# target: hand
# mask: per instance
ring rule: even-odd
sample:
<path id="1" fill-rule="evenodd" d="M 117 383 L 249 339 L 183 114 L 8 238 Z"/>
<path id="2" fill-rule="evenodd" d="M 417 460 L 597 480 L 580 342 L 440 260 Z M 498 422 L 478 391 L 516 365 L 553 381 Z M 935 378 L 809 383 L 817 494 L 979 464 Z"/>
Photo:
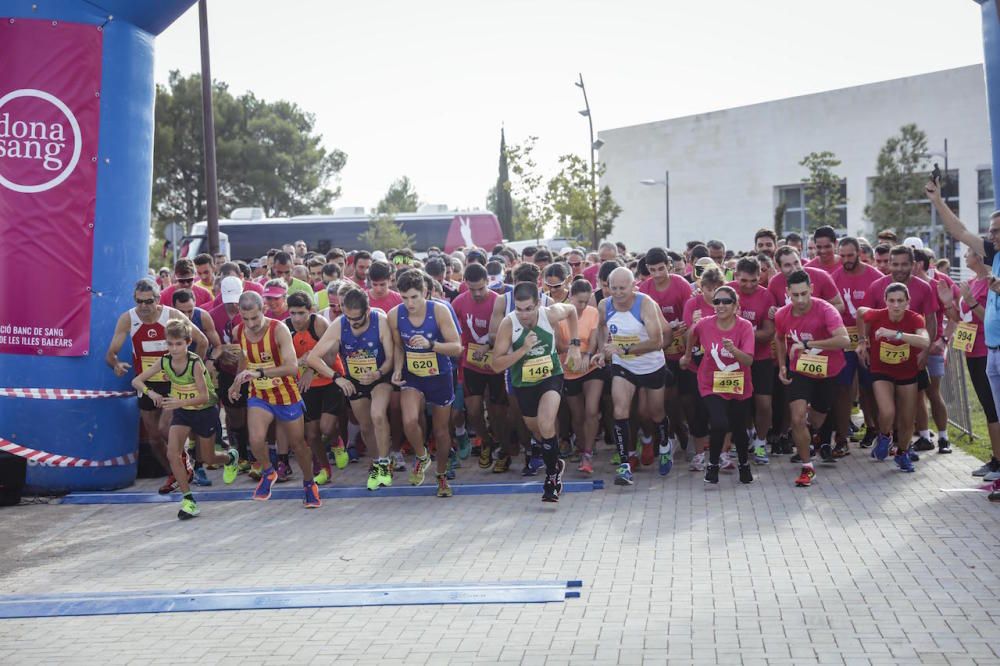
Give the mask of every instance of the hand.
<path id="1" fill-rule="evenodd" d="M 567 367 L 572 371 L 581 366 L 581 356 L 579 347 L 575 346 L 570 346 L 567 352 Z"/>
<path id="2" fill-rule="evenodd" d="M 949 285 L 942 280 L 935 281 L 935 283 L 939 300 L 944 307 L 951 307 L 954 302 L 953 294 Z"/>
<path id="3" fill-rule="evenodd" d="M 591 356 L 589 366 L 597 368 L 601 368 L 605 367 L 605 359 L 603 354 L 599 353 Z"/>
<path id="4" fill-rule="evenodd" d="M 921 350 L 917 356 L 917 363 L 918 369 L 922 370 L 926 368 L 929 350 Z"/>
<path id="5" fill-rule="evenodd" d="M 785 385 L 789 385 L 793 382 L 788 378 L 787 373 L 787 367 L 782 365 L 779 369 L 779 380 Z"/>
<path id="6" fill-rule="evenodd" d="M 356 393 L 356 389 L 353 383 L 344 377 L 338 377 L 334 382 L 337 387 L 341 390 L 345 397 L 351 397 Z"/>
<path id="7" fill-rule="evenodd" d="M 995 293 L 1000 294 L 1000 281 L 996 277 L 991 275 L 989 278 L 989 289 Z"/>
<path id="8" fill-rule="evenodd" d="M 788 353 L 791 357 L 796 350 L 801 354 L 803 353 L 807 353 L 805 347 L 804 343 L 796 340 L 788 349 Z"/>
<path id="9" fill-rule="evenodd" d="M 313 378 L 312 373 L 308 372 L 302 374 L 298 379 L 296 383 L 300 393 L 304 394 L 308 389 L 311 383 Z"/>
<path id="10" fill-rule="evenodd" d="M 402 368 L 395 368 L 391 377 L 391 381 L 394 385 L 401 386 L 405 384 L 405 382 L 402 377 Z"/>
<path id="11" fill-rule="evenodd" d="M 529 350 L 533 348 L 538 342 L 538 338 L 534 331 L 532 331 L 527 334 L 524 341 L 523 348 Z"/>
<path id="12" fill-rule="evenodd" d="M 154 406 L 158 408 L 162 408 L 165 397 L 155 391 L 151 390 L 145 395 L 153 402 Z"/>
<path id="13" fill-rule="evenodd" d="M 121 377 L 125 375 L 132 366 L 124 361 L 119 361 L 114 364 L 113 371 L 116 377 Z"/>
<path id="14" fill-rule="evenodd" d="M 414 335 L 409 340 L 407 345 L 415 349 L 424 350 L 428 350 L 433 347 L 433 343 L 429 341 L 422 335 Z"/>
<path id="15" fill-rule="evenodd" d="M 772 319 L 773 320 L 778 309 L 777 306 L 770 306 L 768 312 L 768 319 Z"/>
<path id="16" fill-rule="evenodd" d="M 974 307 L 976 303 L 975 299 L 973 297 L 970 284 L 967 282 L 965 282 L 960 284 L 960 290 L 961 296 L 967 307 Z"/>
<path id="17" fill-rule="evenodd" d="M 483 351 L 474 351 L 472 355 L 472 360 L 477 363 L 481 364 L 485 363 L 489 350 Z"/>
<path id="18" fill-rule="evenodd" d="M 732 340 L 725 337 L 722 342 L 723 348 L 728 352 L 732 354 L 737 350 Z"/>
<path id="19" fill-rule="evenodd" d="M 681 369 L 687 370 L 692 362 L 692 358 L 690 352 L 688 352 L 681 357 L 678 362 Z"/>
<path id="20" fill-rule="evenodd" d="M 925 192 L 932 203 L 937 202 L 941 200 L 938 184 L 933 179 L 929 179 L 925 186 Z"/>
<path id="21" fill-rule="evenodd" d="M 929 349 L 929 353 L 933 353 L 935 355 L 942 355 L 946 348 L 945 341 L 939 338 L 932 342 Z"/>
<path id="22" fill-rule="evenodd" d="M 686 323 L 682 321 L 678 321 L 678 324 L 674 330 L 674 338 L 682 337 L 688 332 L 688 327 Z"/>
<path id="23" fill-rule="evenodd" d="M 180 407 L 180 403 L 181 401 L 173 397 L 167 396 L 162 398 L 160 402 L 157 406 L 163 409 L 175 409 Z"/>
<path id="24" fill-rule="evenodd" d="M 880 338 L 885 339 L 895 338 L 896 334 L 896 331 L 885 327 L 881 327 L 875 332 L 876 338 Z"/>
<path id="25" fill-rule="evenodd" d="M 357 380 L 361 384 L 367 386 L 371 385 L 380 380 L 382 376 L 379 370 L 365 371 Z"/>
<path id="26" fill-rule="evenodd" d="M 257 378 L 258 374 L 256 370 L 244 370 L 237 375 L 234 379 L 233 385 L 238 388 L 244 384 L 252 380 Z"/>
<path id="27" fill-rule="evenodd" d="M 862 343 L 857 346 L 856 352 L 859 360 L 865 367 L 869 367 L 870 363 L 868 345 L 864 343 Z"/>
<path id="28" fill-rule="evenodd" d="M 614 355 L 621 356 L 626 355 L 626 351 L 618 345 L 612 345 L 608 345 L 605 349 L 605 353 L 606 359 L 610 361 Z"/>

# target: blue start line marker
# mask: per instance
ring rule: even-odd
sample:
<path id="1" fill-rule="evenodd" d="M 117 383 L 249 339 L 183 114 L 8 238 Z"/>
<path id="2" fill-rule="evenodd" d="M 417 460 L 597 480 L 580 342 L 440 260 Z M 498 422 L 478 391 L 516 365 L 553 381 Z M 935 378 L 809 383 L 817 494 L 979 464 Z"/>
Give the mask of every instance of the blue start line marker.
<path id="1" fill-rule="evenodd" d="M 138 504 L 180 502 L 180 493 L 161 495 L 155 492 L 115 491 L 111 492 L 77 492 L 66 495 L 59 501 L 63 504 L 83 505 L 88 504 Z M 368 492 L 366 487 L 320 487 L 320 495 L 323 500 L 341 499 L 419 497 L 436 497 L 437 488 L 433 485 L 415 486 L 399 485 Z M 522 494 L 541 494 L 543 485 L 539 482 L 514 483 L 456 484 L 452 487 L 455 496 L 472 495 Z M 232 487 L 221 490 L 205 490 L 195 489 L 197 502 L 251 500 L 252 488 L 246 487 L 237 489 Z M 596 479 L 585 481 L 564 481 L 563 493 L 591 492 L 605 488 L 603 480 Z M 291 487 L 275 487 L 272 491 L 271 500 L 302 500 L 302 488 L 297 484 L 287 484 Z"/>
<path id="2" fill-rule="evenodd" d="M 0 619 L 183 612 L 403 605 L 533 603 L 563 602 L 566 598 L 580 598 L 581 580 L 567 581 L 535 581 L 484 583 L 433 583 L 330 587 L 326 586 L 265 589 L 222 589 L 167 591 L 134 591 L 103 593 L 76 593 L 45 595 L 22 595 L 0 596 Z"/>

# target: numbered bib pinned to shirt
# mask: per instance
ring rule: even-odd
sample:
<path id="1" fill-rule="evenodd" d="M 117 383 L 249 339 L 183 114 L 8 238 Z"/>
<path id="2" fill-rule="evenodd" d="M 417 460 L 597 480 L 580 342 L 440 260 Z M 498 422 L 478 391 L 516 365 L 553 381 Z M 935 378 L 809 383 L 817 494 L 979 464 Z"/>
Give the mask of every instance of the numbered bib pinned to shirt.
<path id="1" fill-rule="evenodd" d="M 488 367 L 491 363 L 492 359 L 492 353 L 488 345 L 473 343 L 469 343 L 467 351 L 466 359 L 468 363 L 477 367 L 482 368 Z"/>
<path id="2" fill-rule="evenodd" d="M 262 377 L 264 378 L 255 378 L 252 380 L 253 386 L 259 390 L 264 391 L 277 387 L 282 381 L 278 378 Z M 247 369 L 252 371 L 265 370 L 275 367 L 274 363 L 257 363 L 247 362 Z"/>
<path id="3" fill-rule="evenodd" d="M 795 366 L 795 371 L 800 374 L 815 378 L 824 378 L 828 377 L 829 371 L 829 358 L 825 356 L 803 353 L 798 356 Z"/>
<path id="4" fill-rule="evenodd" d="M 551 356 L 546 355 L 539 357 L 533 358 L 523 363 L 521 369 L 521 381 L 527 383 L 533 383 L 541 381 L 551 376 L 554 368 Z"/>
<path id="5" fill-rule="evenodd" d="M 366 373 L 375 372 L 377 368 L 376 358 L 369 356 L 352 356 L 347 358 L 347 366 L 350 377 L 356 380 L 360 380 Z"/>
<path id="6" fill-rule="evenodd" d="M 743 395 L 745 388 L 745 379 L 744 372 L 740 371 L 727 372 L 725 371 L 717 371 L 713 373 L 713 393 L 722 394 Z"/>
<path id="7" fill-rule="evenodd" d="M 141 364 L 143 372 L 155 365 L 159 366 L 161 363 L 161 357 L 155 357 L 157 358 L 145 356 L 146 357 L 141 357 Z M 167 378 L 164 372 L 161 370 L 149 377 L 147 381 L 152 382 L 166 382 Z"/>
<path id="8" fill-rule="evenodd" d="M 406 355 L 407 368 L 410 373 L 417 377 L 437 377 L 440 373 L 436 352 L 415 352 L 407 350 Z"/>
<path id="9" fill-rule="evenodd" d="M 952 340 L 952 347 L 968 354 L 973 349 L 978 332 L 978 324 L 970 322 L 962 322 L 957 325 Z"/>
<path id="10" fill-rule="evenodd" d="M 857 326 L 847 326 L 846 329 L 848 333 L 850 341 L 851 347 L 850 351 L 857 347 L 860 341 L 859 331 Z"/>
<path id="11" fill-rule="evenodd" d="M 899 365 L 909 360 L 910 356 L 910 345 L 905 343 L 900 345 L 890 344 L 881 340 L 879 348 L 879 357 L 880 361 L 888 365 Z"/>
<path id="12" fill-rule="evenodd" d="M 641 341 L 638 335 L 612 335 L 612 343 L 620 348 L 624 351 L 639 344 Z M 626 353 L 619 356 L 620 359 L 625 360 L 633 360 L 639 357 L 636 355 Z"/>
<path id="13" fill-rule="evenodd" d="M 674 355 L 683 354 L 684 350 L 684 340 L 682 336 L 676 333 L 676 330 L 673 338 L 665 351 L 667 354 Z"/>

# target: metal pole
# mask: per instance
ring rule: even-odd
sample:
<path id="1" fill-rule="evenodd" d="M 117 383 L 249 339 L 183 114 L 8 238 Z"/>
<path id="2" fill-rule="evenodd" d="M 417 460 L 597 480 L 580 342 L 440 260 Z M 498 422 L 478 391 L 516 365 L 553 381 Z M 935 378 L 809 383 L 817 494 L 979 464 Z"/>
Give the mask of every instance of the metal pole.
<path id="1" fill-rule="evenodd" d="M 582 74 L 581 72 L 579 75 L 579 86 L 583 93 L 587 118 L 589 127 L 590 149 L 591 181 L 591 191 L 590 195 L 592 209 L 593 233 L 593 247 L 596 252 L 598 245 L 597 210 L 596 181 L 595 152 L 594 145 L 594 138 L 592 116 Z"/>
<path id="2" fill-rule="evenodd" d="M 944 140 L 944 179 L 946 183 L 949 183 L 949 173 L 948 169 L 949 165 L 948 160 L 948 141 L 946 137 Z M 947 238 L 943 238 L 940 249 L 940 256 L 946 256 L 946 250 L 945 246 L 947 242 Z M 947 206 L 947 197 L 945 200 Z"/>
<path id="3" fill-rule="evenodd" d="M 218 216 L 217 182 L 214 121 L 212 97 L 212 80 L 210 66 L 207 9 L 207 0 L 199 0 L 199 13 L 202 93 L 205 170 L 207 209 L 207 230 L 209 253 L 214 255 L 220 251 Z"/>
<path id="4" fill-rule="evenodd" d="M 669 169 L 665 173 L 665 179 L 664 183 L 665 187 L 665 196 L 666 212 L 665 216 L 666 228 L 666 248 L 670 249 L 670 192 Z"/>

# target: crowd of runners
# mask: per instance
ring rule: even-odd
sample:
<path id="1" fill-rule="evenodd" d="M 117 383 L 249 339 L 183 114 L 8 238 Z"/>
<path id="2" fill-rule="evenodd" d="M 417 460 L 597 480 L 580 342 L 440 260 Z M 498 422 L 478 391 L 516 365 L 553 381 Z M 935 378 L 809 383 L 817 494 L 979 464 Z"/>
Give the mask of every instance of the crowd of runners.
<path id="1" fill-rule="evenodd" d="M 969 247 L 964 258 L 974 277 L 958 284 L 920 240 L 883 232 L 871 241 L 819 227 L 809 239 L 761 228 L 740 248 L 693 240 L 677 251 L 656 247 L 631 255 L 621 243 L 604 242 L 596 251 L 465 247 L 449 254 L 433 247 L 419 257 L 410 250 L 313 253 L 301 240 L 246 263 L 204 253 L 135 283 L 133 308 L 121 315 L 105 360 L 118 377 L 131 373 L 152 454 L 170 474 L 159 492 L 183 494 L 179 519 L 200 514 L 190 486 L 212 484 L 205 470 L 222 466 L 225 485 L 246 474 L 256 482 L 253 499 L 268 500 L 275 484 L 293 480 L 292 456 L 300 471 L 306 508 L 321 506 L 319 488 L 355 461 L 370 459 L 367 489 L 373 491 L 402 482 L 420 486 L 432 473 L 439 498 L 452 496 L 451 481 L 466 458 L 495 474 L 543 475 L 542 501 L 558 502 L 568 462 L 582 479 L 610 460 L 617 486 L 632 486 L 643 467 L 667 476 L 678 462 L 717 485 L 721 472 L 735 472 L 740 483 L 753 482 L 753 468 L 790 455 L 798 488 L 814 484 L 817 464 L 829 466 L 857 451 L 911 473 L 921 453 L 949 454 L 948 413 L 940 389 L 946 363 L 964 360 L 987 420 L 994 458 L 972 474 L 1000 483 L 1000 432 L 995 401 L 1000 398 L 1000 321 L 985 309 L 1000 305 L 991 268 L 1000 240 L 1000 213 L 995 214 L 987 240 L 970 233 L 942 202 L 932 181 L 926 189 L 948 232 Z M 118 358 L 127 338 L 132 342 L 131 363 Z"/>

